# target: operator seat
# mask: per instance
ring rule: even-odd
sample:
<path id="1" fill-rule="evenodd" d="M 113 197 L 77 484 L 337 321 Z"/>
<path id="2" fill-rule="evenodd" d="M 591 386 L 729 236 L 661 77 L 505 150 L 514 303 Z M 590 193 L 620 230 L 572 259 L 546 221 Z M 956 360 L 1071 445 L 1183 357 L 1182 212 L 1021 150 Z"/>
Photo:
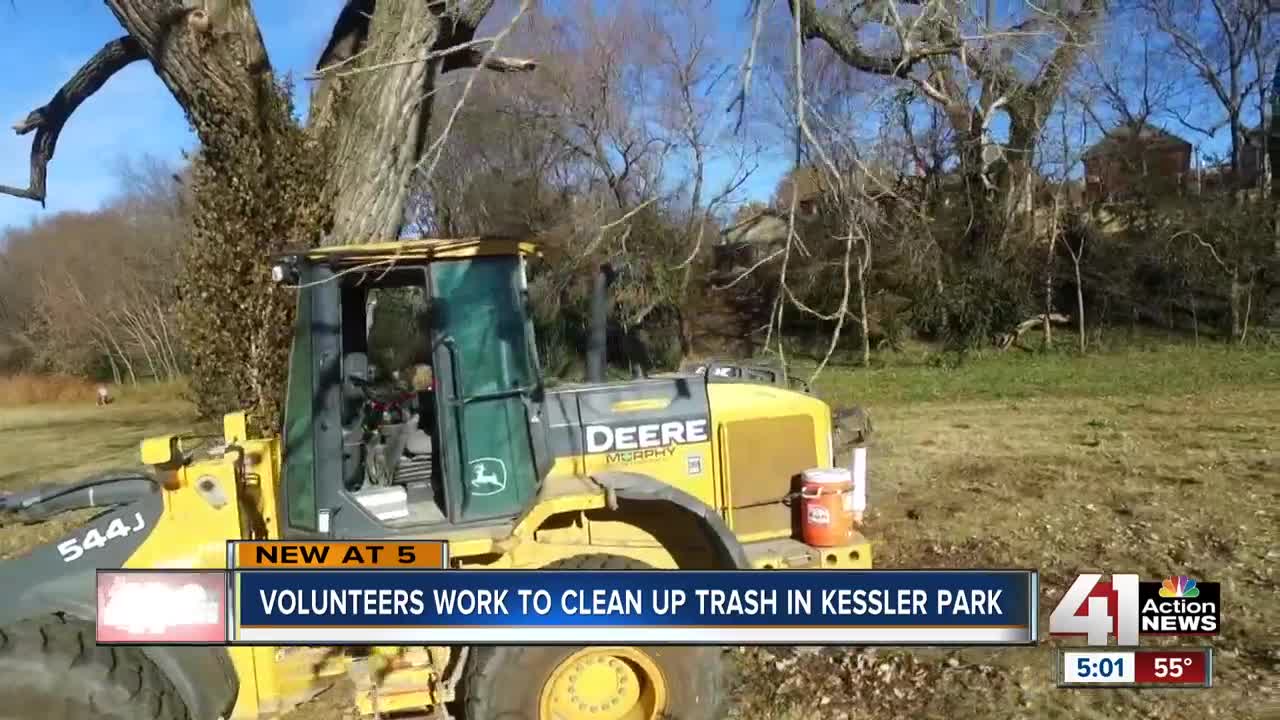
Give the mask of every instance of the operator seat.
<path id="1" fill-rule="evenodd" d="M 405 448 L 412 455 L 430 455 L 433 450 L 433 437 L 435 429 L 435 412 L 432 371 L 429 365 L 419 363 L 414 366 L 411 380 L 413 389 L 417 395 L 417 420 L 409 430 Z"/>

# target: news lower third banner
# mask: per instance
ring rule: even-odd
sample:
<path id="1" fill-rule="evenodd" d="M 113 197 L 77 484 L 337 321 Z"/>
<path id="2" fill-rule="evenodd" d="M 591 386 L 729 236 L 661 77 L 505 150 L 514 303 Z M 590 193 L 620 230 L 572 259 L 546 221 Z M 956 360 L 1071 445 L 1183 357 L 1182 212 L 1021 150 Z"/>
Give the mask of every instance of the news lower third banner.
<path id="1" fill-rule="evenodd" d="M 295 541 L 243 542 L 229 542 L 226 569 L 98 570 L 97 641 L 106 644 L 234 644 L 249 645 L 406 644 L 587 645 L 598 644 L 1015 645 L 1036 643 L 1038 576 L 1033 570 L 862 570 L 606 571 L 449 569 L 446 544 L 437 541 L 351 542 Z"/>
<path id="2" fill-rule="evenodd" d="M 1035 643 L 1038 589 L 1036 572 L 1011 570 L 827 571 L 787 570 L 727 571 L 409 570 L 256 569 L 232 571 L 228 639 L 232 644 L 615 644 L 743 645 L 758 644 L 861 644 L 1008 645 Z"/>

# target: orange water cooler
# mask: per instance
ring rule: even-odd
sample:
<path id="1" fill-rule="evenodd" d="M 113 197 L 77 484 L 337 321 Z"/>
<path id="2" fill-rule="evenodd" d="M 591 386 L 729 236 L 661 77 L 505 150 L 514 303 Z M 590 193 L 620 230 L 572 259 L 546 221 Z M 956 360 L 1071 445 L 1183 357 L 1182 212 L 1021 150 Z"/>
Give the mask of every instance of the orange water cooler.
<path id="1" fill-rule="evenodd" d="M 801 504 L 800 511 L 801 539 L 807 544 L 817 547 L 832 547 L 852 543 L 856 529 L 862 522 L 866 504 L 865 481 L 865 448 L 856 448 L 852 468 L 816 468 L 802 472 L 800 496 Z"/>

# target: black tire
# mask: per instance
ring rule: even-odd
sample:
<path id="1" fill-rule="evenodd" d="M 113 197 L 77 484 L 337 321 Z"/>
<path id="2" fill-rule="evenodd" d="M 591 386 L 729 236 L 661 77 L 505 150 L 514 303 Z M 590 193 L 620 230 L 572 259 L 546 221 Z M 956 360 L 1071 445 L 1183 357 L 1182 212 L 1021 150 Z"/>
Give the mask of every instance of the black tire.
<path id="1" fill-rule="evenodd" d="M 472 647 L 464 689 L 465 720 L 555 720 L 538 716 L 540 695 L 553 670 L 563 661 L 584 648 L 576 646 L 534 646 L 530 647 Z M 644 646 L 635 648 L 646 654 L 662 674 L 667 690 L 668 700 L 666 710 L 660 717 L 664 720 L 721 720 L 725 703 L 724 684 L 726 662 L 719 647 Z M 590 554 L 565 559 L 549 564 L 546 569 L 653 569 L 649 565 L 629 558 L 605 554 Z"/>
<path id="2" fill-rule="evenodd" d="M 55 615 L 0 628 L 0 719 L 39 718 L 46 720 L 189 720 L 188 710 L 171 683 L 141 652 L 134 648 L 100 646 L 94 643 L 94 626 Z"/>

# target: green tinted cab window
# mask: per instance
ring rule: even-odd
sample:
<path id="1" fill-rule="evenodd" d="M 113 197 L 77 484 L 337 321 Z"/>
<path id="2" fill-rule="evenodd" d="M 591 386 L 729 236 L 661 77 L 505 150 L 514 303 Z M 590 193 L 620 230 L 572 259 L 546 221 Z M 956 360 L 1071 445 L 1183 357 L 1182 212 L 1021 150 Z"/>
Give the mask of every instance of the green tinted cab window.
<path id="1" fill-rule="evenodd" d="M 463 398 L 533 386 L 535 381 L 534 363 L 531 354 L 524 300 L 520 287 L 523 270 L 519 258 L 502 256 L 439 262 L 432 266 L 439 316 L 439 332 L 454 339 L 462 383 L 461 394 Z"/>

